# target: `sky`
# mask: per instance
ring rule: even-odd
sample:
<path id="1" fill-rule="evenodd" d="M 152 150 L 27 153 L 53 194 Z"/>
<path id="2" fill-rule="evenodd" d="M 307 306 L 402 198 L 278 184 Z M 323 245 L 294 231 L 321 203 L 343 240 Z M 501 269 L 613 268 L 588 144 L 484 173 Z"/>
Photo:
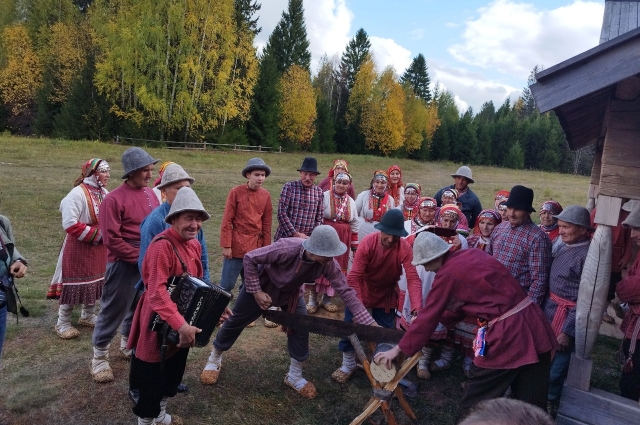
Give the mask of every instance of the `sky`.
<path id="1" fill-rule="evenodd" d="M 361 27 L 366 31 L 371 41 L 373 54 L 380 71 L 391 65 L 400 76 L 420 52 L 425 56 L 432 84 L 437 83 L 454 94 L 458 106 L 462 112 L 471 106 L 476 114 L 485 102 L 491 100 L 498 108 L 508 97 L 514 100 L 519 96 L 531 71 L 536 65 L 547 68 L 598 45 L 604 10 L 604 0 L 492 0 L 304 0 L 305 17 L 312 58 L 312 73 L 316 72 L 320 58 L 325 54 L 338 61 L 348 42 Z M 258 0 L 262 7 L 258 14 L 262 32 L 256 37 L 255 44 L 261 50 L 287 7 L 289 0 Z"/>

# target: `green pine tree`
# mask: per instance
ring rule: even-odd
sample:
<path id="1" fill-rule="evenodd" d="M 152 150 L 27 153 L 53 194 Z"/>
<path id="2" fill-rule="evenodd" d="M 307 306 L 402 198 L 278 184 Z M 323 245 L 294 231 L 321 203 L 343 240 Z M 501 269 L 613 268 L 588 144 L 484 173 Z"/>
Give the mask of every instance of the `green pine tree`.
<path id="1" fill-rule="evenodd" d="M 252 145 L 260 145 L 276 148 L 280 145 L 278 137 L 279 127 L 279 101 L 280 97 L 279 86 L 280 73 L 278 70 L 275 58 L 267 51 L 262 56 L 260 63 L 258 80 L 254 92 L 254 97 L 251 106 L 250 117 L 247 123 L 247 134 Z"/>
<path id="2" fill-rule="evenodd" d="M 303 4 L 302 0 L 289 0 L 287 12 L 282 12 L 282 17 L 278 24 L 270 36 L 264 51 L 274 57 L 278 71 L 282 74 L 292 65 L 296 64 L 304 68 L 310 73 L 311 55 L 309 49 L 309 41 L 307 35 L 304 14 Z"/>
<path id="3" fill-rule="evenodd" d="M 516 142 L 512 144 L 504 158 L 503 166 L 507 168 L 518 169 L 524 169 L 525 159 L 524 152 L 519 142 Z"/>
<path id="4" fill-rule="evenodd" d="M 408 85 L 412 88 L 415 95 L 427 102 L 431 100 L 430 83 L 430 79 L 428 74 L 426 61 L 424 56 L 421 53 L 414 58 L 411 64 L 404 73 L 401 78 L 401 82 Z"/>
<path id="5" fill-rule="evenodd" d="M 333 153 L 336 149 L 336 143 L 334 139 L 335 131 L 335 124 L 330 105 L 327 99 L 317 95 L 316 106 L 316 121 L 315 126 L 316 130 L 311 145 L 311 150 L 326 153 Z"/>
<path id="6" fill-rule="evenodd" d="M 371 44 L 366 31 L 362 28 L 360 28 L 352 39 L 348 43 L 344 53 L 342 55 L 340 67 L 344 74 L 346 86 L 348 90 L 352 89 L 354 84 L 356 75 L 369 54 Z M 345 99 L 345 106 L 347 102 Z"/>

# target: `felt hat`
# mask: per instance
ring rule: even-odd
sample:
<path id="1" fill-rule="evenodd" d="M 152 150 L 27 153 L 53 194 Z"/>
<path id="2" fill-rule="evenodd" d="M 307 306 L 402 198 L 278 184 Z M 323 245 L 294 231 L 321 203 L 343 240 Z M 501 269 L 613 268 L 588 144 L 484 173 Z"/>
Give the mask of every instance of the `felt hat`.
<path id="1" fill-rule="evenodd" d="M 640 205 L 640 201 L 634 199 L 630 199 L 632 200 L 629 200 L 622 205 L 622 210 L 629 212 L 630 212 L 638 205 Z"/>
<path id="2" fill-rule="evenodd" d="M 174 216 L 186 211 L 192 211 L 201 213 L 203 216 L 203 221 L 209 220 L 210 216 L 204 208 L 196 193 L 189 187 L 183 187 L 179 189 L 167 215 L 165 218 L 165 222 L 171 224 L 170 219 Z"/>
<path id="3" fill-rule="evenodd" d="M 640 204 L 636 204 L 633 209 L 630 213 L 629 215 L 622 223 L 625 227 L 636 228 L 640 228 Z"/>
<path id="4" fill-rule="evenodd" d="M 324 257 L 334 257 L 339 256 L 345 253 L 347 249 L 346 245 L 340 241 L 339 237 L 335 229 L 328 225 L 318 225 L 312 232 L 309 238 L 304 240 L 302 244 L 305 250 L 306 250 L 312 254 Z"/>
<path id="5" fill-rule="evenodd" d="M 596 230 L 591 226 L 590 220 L 590 216 L 589 212 L 586 208 L 576 205 L 572 205 L 567 207 L 559 214 L 552 216 L 555 218 L 562 221 L 583 227 L 590 231 Z"/>
<path id="6" fill-rule="evenodd" d="M 195 179 L 191 178 L 181 166 L 177 164 L 173 163 L 165 168 L 161 181 L 161 183 L 157 186 L 157 189 L 161 190 L 172 184 L 180 181 L 187 180 L 192 184 L 195 182 Z"/>
<path id="7" fill-rule="evenodd" d="M 138 147 L 133 147 L 126 150 L 122 155 L 122 162 L 124 170 L 124 176 L 123 174 L 122 179 L 128 178 L 130 173 L 143 168 L 149 165 L 158 163 L 160 159 L 155 159 L 150 156 L 147 152 L 142 149 Z"/>
<path id="8" fill-rule="evenodd" d="M 468 179 L 470 184 L 471 183 L 475 183 L 472 177 L 472 173 L 471 169 L 467 166 L 463 166 L 459 167 L 455 174 L 451 174 L 452 177 L 464 177 Z"/>
<path id="9" fill-rule="evenodd" d="M 443 255 L 448 252 L 450 247 L 442 238 L 431 232 L 420 232 L 417 236 L 414 242 L 413 249 L 413 256 L 412 265 L 415 266 L 425 264 Z"/>
<path id="10" fill-rule="evenodd" d="M 535 212 L 535 210 L 532 206 L 533 202 L 534 194 L 533 190 L 524 186 L 516 185 L 511 189 L 509 197 L 505 204 L 507 207 L 522 210 L 529 212 Z"/>
<path id="11" fill-rule="evenodd" d="M 270 175 L 271 171 L 270 167 L 266 165 L 266 163 L 260 158 L 252 158 L 248 160 L 247 165 L 243 169 L 241 174 L 246 178 L 246 173 L 249 173 L 255 170 L 261 170 L 265 172 L 265 176 L 267 177 Z"/>
<path id="12" fill-rule="evenodd" d="M 390 209 L 383 215 L 382 220 L 378 223 L 374 225 L 374 228 L 384 233 L 396 236 L 403 237 L 409 236 L 407 232 L 404 227 L 404 214 L 398 209 Z"/>
<path id="13" fill-rule="evenodd" d="M 321 174 L 320 173 L 317 169 L 317 160 L 313 157 L 305 157 L 301 166 L 297 171 L 302 172 L 309 172 L 317 174 Z"/>

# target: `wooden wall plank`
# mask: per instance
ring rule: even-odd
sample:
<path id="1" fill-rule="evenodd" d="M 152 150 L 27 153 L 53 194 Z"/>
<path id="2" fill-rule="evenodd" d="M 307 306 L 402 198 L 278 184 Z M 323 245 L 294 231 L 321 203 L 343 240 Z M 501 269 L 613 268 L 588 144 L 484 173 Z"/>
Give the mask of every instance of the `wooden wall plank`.
<path id="1" fill-rule="evenodd" d="M 628 14 L 629 24 L 628 24 L 630 29 L 633 29 L 638 27 L 638 3 L 636 2 L 631 2 L 629 5 L 629 12 Z"/>
<path id="2" fill-rule="evenodd" d="M 618 222 L 620 212 L 622 204 L 622 200 L 620 198 L 607 196 L 600 194 L 596 204 L 597 205 L 596 214 L 594 218 L 594 223 L 612 226 L 616 226 Z"/>
<path id="3" fill-rule="evenodd" d="M 619 29 L 620 23 L 620 16 L 621 2 L 606 2 L 611 4 L 611 23 L 608 36 L 608 41 L 620 35 Z"/>
<path id="4" fill-rule="evenodd" d="M 629 3 L 627 2 L 620 2 L 621 7 L 620 8 L 620 17 L 619 34 L 622 34 L 628 32 L 630 28 L 629 27 Z"/>
<path id="5" fill-rule="evenodd" d="M 559 415 L 573 420 L 578 423 L 582 423 L 594 425 L 636 425 L 640 416 L 640 407 L 636 401 L 625 399 L 617 395 L 594 389 L 588 392 L 565 386 L 563 392 L 559 408 Z"/>
<path id="6" fill-rule="evenodd" d="M 599 45 L 609 40 L 608 38 L 611 24 L 611 7 L 610 2 L 605 2 L 605 7 L 603 21 L 599 43 Z"/>

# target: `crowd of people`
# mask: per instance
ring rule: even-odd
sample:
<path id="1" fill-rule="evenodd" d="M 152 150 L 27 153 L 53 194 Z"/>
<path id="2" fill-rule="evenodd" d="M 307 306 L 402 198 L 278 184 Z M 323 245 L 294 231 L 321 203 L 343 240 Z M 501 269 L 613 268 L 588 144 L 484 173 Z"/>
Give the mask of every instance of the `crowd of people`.
<path id="1" fill-rule="evenodd" d="M 251 158 L 240 172 L 247 182 L 229 190 L 220 229 L 220 246 L 223 259 L 220 286 L 230 292 L 241 279 L 235 304 L 224 313 L 199 380 L 206 385 L 216 384 L 221 374 L 223 353 L 230 349 L 246 327 L 252 327 L 267 308 L 303 315 L 339 311 L 338 294 L 344 306 L 344 321 L 405 330 L 405 335 L 396 347 L 376 355 L 375 362 L 389 365 L 401 352 L 408 356 L 421 352 L 416 374 L 421 380 L 453 366 L 458 352 L 467 381 L 459 407 L 459 421 L 472 410 L 478 415 L 488 400 L 506 395 L 542 408 L 555 418 L 574 345 L 577 294 L 594 227 L 594 214 L 579 205 L 563 207 L 555 200 L 544 201 L 539 209 L 540 226 L 532 222 L 534 190 L 521 185 L 496 192 L 492 207 L 485 210 L 469 185 L 475 183 L 470 167 L 462 166 L 451 176 L 455 182 L 429 197 L 418 182 L 404 182 L 401 168 L 396 165 L 373 172 L 369 188 L 356 195 L 347 160 L 335 159 L 326 178 L 316 185 L 319 172 L 316 158 L 306 157 L 298 169 L 299 179 L 285 183 L 279 196 L 276 231 L 272 232 L 272 202 L 270 193 L 263 187 L 272 170 L 261 158 Z M 168 278 L 186 273 L 210 281 L 209 254 L 201 224 L 211 217 L 191 187 L 196 182 L 180 165 L 167 161 L 160 166 L 158 179 L 149 187 L 157 160 L 136 146 L 122 153 L 123 183 L 109 193 L 110 164 L 95 157 L 84 163 L 71 191 L 59 204 L 65 236 L 47 298 L 59 300 L 56 334 L 63 339 L 77 338 L 80 333 L 71 323 L 74 305 L 82 306 L 78 325 L 93 328 L 90 374 L 98 384 L 115 380 L 109 361 L 109 347 L 120 328 L 119 354 L 131 360 L 130 395 L 139 424 L 180 424 L 182 420 L 166 411 L 168 398 L 188 389 L 182 381 L 189 351 L 200 329 L 186 323 L 167 293 Z M 640 367 L 640 350 L 634 350 L 640 329 L 640 256 L 632 264 L 632 240 L 640 245 L 640 203 L 626 202 L 614 232 L 610 298 L 626 304 L 623 351 L 627 361 L 620 380 L 621 396 L 636 400 L 640 399 Z M 303 367 L 310 354 L 308 330 L 286 329 L 290 366 L 283 383 L 309 400 L 318 394 L 314 384 L 303 377 Z M 0 215 L 0 290 L 27 272 L 27 260 L 16 250 L 10 220 Z M 335 382 L 345 384 L 358 368 L 353 346 L 347 339 L 338 342 L 342 365 L 330 375 Z M 161 352 L 157 334 L 148 327 L 155 314 L 179 333 L 179 341 Z M 6 306 L 0 306 L 0 355 L 6 324 Z M 265 319 L 265 328 L 278 326 Z M 603 321 L 613 320 L 603 311 Z"/>

